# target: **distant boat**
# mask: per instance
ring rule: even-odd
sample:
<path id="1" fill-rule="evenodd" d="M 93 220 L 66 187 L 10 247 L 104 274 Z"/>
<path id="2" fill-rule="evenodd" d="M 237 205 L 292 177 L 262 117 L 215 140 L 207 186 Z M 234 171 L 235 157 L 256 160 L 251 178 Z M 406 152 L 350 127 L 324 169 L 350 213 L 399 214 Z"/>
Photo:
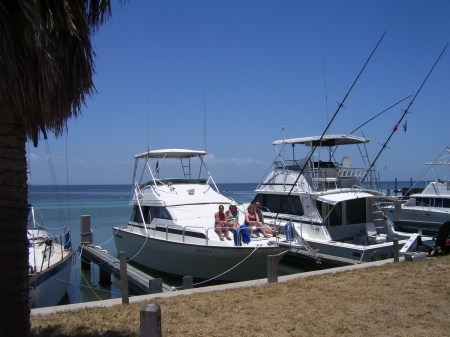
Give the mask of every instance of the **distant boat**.
<path id="1" fill-rule="evenodd" d="M 422 192 L 410 194 L 408 198 L 404 200 L 400 198 L 393 204 L 386 205 L 383 209 L 386 214 L 394 221 L 396 229 L 416 233 L 420 230 L 426 234 L 437 234 L 443 224 L 450 223 L 450 181 L 443 179 L 436 179 L 430 182 Z M 446 160 L 450 155 L 450 147 L 446 147 L 445 151 L 446 155 L 441 158 L 437 161 L 426 163 L 426 165 L 433 166 L 445 166 L 450 167 L 450 161 Z"/>
<path id="2" fill-rule="evenodd" d="M 31 207 L 30 214 L 30 219 L 27 232 L 29 243 L 29 274 L 30 304 L 31 308 L 45 307 L 57 305 L 61 300 L 66 292 L 70 276 L 73 254 L 71 247 L 69 232 L 64 232 L 60 237 L 56 237 L 46 230 L 42 223 L 38 225 L 35 216 L 35 209 Z"/>
<path id="3" fill-rule="evenodd" d="M 243 227 L 229 233 L 231 240 L 220 240 L 214 226 L 214 215 L 221 204 L 227 211 L 232 201 L 220 193 L 203 159 L 207 153 L 203 151 L 180 149 L 166 149 L 149 151 L 135 156 L 134 183 L 131 202 L 132 214 L 127 226 L 113 227 L 117 251 L 125 251 L 128 259 L 138 264 L 163 273 L 179 276 L 192 276 L 198 279 L 228 281 L 240 281 L 267 277 L 267 256 L 278 254 L 289 249 L 278 245 L 279 237 L 267 238 L 261 236 L 247 240 L 247 229 Z M 245 221 L 242 208 L 239 212 L 239 226 Z M 174 162 L 178 164 L 181 173 L 175 174 Z"/>
<path id="4" fill-rule="evenodd" d="M 282 145 L 282 150 L 277 149 L 278 155 L 273 164 L 272 168 L 255 190 L 256 196 L 252 203 L 259 201 L 264 209 L 263 215 L 266 223 L 286 233 L 287 237 L 307 249 L 311 255 L 324 254 L 363 262 L 393 257 L 393 240 L 398 238 L 400 247 L 411 238 L 410 234 L 396 232 L 391 221 L 385 217 L 380 207 L 380 201 L 385 195 L 375 189 L 362 186 L 362 179 L 368 175 L 377 178 L 376 171 L 352 167 L 352 157 L 343 156 L 338 162 L 335 158 L 341 147 L 368 143 L 369 139 L 348 135 L 325 135 L 321 137 L 317 136 L 274 141 L 273 146 Z M 311 149 L 303 159 L 287 159 L 284 150 L 286 146 L 293 149 L 297 145 L 303 145 Z M 319 153 L 313 155 L 313 147 L 321 148 Z M 322 161 L 323 152 L 327 157 Z"/>

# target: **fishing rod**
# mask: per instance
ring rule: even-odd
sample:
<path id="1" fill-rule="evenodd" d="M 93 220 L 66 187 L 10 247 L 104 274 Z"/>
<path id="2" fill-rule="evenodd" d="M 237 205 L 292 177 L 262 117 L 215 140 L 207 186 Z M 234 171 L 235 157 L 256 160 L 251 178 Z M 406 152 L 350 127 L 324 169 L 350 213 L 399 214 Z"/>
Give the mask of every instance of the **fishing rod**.
<path id="1" fill-rule="evenodd" d="M 448 45 L 445 45 L 445 46 L 442 51 L 424 80 L 415 94 L 413 98 L 406 109 L 404 111 L 401 117 L 393 129 L 385 143 L 383 144 L 381 149 L 365 174 L 361 181 L 362 184 L 371 170 L 374 166 L 381 154 L 387 146 L 387 145 L 395 132 L 397 131 L 397 127 L 399 126 L 406 115 L 409 111 L 415 100 L 418 95 L 427 81 L 429 77 L 440 60 L 446 49 Z"/>
<path id="2" fill-rule="evenodd" d="M 368 120 L 364 123 L 353 130 L 348 134 L 352 134 L 370 122 L 387 111 L 399 104 L 405 100 L 411 97 L 413 95 L 410 95 L 397 102 L 392 105 L 379 113 Z"/>
<path id="3" fill-rule="evenodd" d="M 350 93 L 368 64 L 386 34 L 386 30 L 380 38 L 359 73 L 349 89 L 343 99 L 341 103 L 339 103 L 338 107 L 334 114 L 332 118 L 329 122 L 319 139 L 318 144 L 320 144 L 324 136 L 327 132 L 337 115 L 343 106 Z M 287 196 L 291 195 L 292 192 L 295 186 L 302 175 L 306 167 L 318 146 L 313 146 L 307 159 L 300 171 Z M 278 213 L 277 216 L 278 218 Z"/>
<path id="4" fill-rule="evenodd" d="M 382 114 L 399 104 L 405 100 L 412 96 L 413 95 L 410 95 L 395 103 L 386 109 L 382 111 L 368 120 L 364 123 L 359 126 L 355 129 L 353 130 L 349 133 L 350 135 L 352 134 L 370 122 Z M 330 154 L 330 158 L 334 157 L 334 153 L 336 152 L 337 148 L 335 148 L 333 152 Z M 370 165 L 370 161 L 366 164 Z M 365 139 L 365 136 L 364 137 Z"/>

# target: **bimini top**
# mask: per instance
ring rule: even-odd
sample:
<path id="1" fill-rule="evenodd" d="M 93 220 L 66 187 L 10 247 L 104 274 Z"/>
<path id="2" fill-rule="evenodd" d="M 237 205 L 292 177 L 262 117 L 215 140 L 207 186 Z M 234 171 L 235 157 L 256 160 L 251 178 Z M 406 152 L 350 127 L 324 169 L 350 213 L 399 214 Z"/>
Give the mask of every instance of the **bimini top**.
<path id="1" fill-rule="evenodd" d="M 342 135 L 325 135 L 321 138 L 320 136 L 298 138 L 279 140 L 273 142 L 272 145 L 289 144 L 303 144 L 306 146 L 314 146 L 327 147 L 339 145 L 346 145 L 367 143 L 371 141 L 368 139 L 351 135 Z M 319 142 L 320 139 L 322 140 Z"/>
<path id="2" fill-rule="evenodd" d="M 207 154 L 207 152 L 203 151 L 184 149 L 163 149 L 159 150 L 154 150 L 139 154 L 135 155 L 135 158 L 190 158 L 199 156 L 203 156 Z"/>
<path id="3" fill-rule="evenodd" d="M 333 205 L 335 205 L 340 202 L 345 201 L 357 199 L 361 198 L 374 197 L 374 195 L 366 192 L 360 191 L 356 192 L 347 192 L 341 193 L 325 194 L 317 197 L 317 200 Z"/>

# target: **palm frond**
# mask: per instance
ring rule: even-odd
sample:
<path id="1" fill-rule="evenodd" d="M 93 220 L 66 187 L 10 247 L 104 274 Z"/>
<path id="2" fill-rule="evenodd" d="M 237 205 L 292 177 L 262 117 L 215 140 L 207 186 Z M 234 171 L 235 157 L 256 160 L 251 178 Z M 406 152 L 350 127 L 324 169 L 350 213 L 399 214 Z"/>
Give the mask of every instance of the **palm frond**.
<path id="1" fill-rule="evenodd" d="M 24 127 L 29 137 L 37 144 L 39 132 L 43 130 L 54 132 L 56 136 L 60 135 L 66 128 L 68 118 L 78 116 L 85 103 L 86 97 L 96 92 L 92 79 L 94 72 L 94 52 L 90 41 L 93 33 L 111 14 L 111 5 L 109 0 L 20 0 L 14 1 L 0 0 L 0 70 L 2 75 L 0 79 L 0 125 L 18 124 Z"/>

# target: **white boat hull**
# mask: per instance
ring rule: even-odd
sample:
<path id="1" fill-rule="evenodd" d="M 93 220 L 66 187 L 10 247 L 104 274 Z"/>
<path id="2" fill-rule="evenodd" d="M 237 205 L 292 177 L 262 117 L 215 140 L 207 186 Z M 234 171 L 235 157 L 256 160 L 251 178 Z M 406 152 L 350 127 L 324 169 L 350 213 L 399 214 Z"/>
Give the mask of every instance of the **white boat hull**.
<path id="1" fill-rule="evenodd" d="M 61 261 L 38 273 L 30 275 L 30 304 L 31 308 L 54 306 L 59 303 L 66 292 L 68 283 L 67 282 L 70 278 L 72 262 L 73 252 L 69 252 Z"/>
<path id="2" fill-rule="evenodd" d="M 416 232 L 421 229 L 423 233 L 431 233 L 436 234 L 442 225 L 450 220 L 450 209 L 444 209 L 430 208 L 426 209 L 422 207 L 404 207 L 400 210 L 400 214 L 396 215 L 394 207 L 384 209 L 385 212 L 394 222 L 396 229 L 401 231 Z"/>
<path id="3" fill-rule="evenodd" d="M 219 246 L 178 242 L 151 237 L 136 233 L 132 233 L 119 228 L 114 228 L 117 251 L 125 251 L 127 256 L 140 265 L 164 273 L 179 276 L 192 276 L 198 279 L 207 280 L 211 279 L 230 282 L 267 278 L 267 256 L 278 254 L 286 250 L 286 248 L 274 246 Z"/>
<path id="4" fill-rule="evenodd" d="M 362 262 L 368 262 L 381 259 L 393 258 L 394 254 L 393 243 L 391 242 L 369 245 L 359 245 L 337 242 L 329 242 L 307 241 L 312 248 L 322 254 L 330 255 L 348 259 L 356 260 Z M 401 240 L 399 243 L 399 249 L 405 244 L 406 240 Z"/>

